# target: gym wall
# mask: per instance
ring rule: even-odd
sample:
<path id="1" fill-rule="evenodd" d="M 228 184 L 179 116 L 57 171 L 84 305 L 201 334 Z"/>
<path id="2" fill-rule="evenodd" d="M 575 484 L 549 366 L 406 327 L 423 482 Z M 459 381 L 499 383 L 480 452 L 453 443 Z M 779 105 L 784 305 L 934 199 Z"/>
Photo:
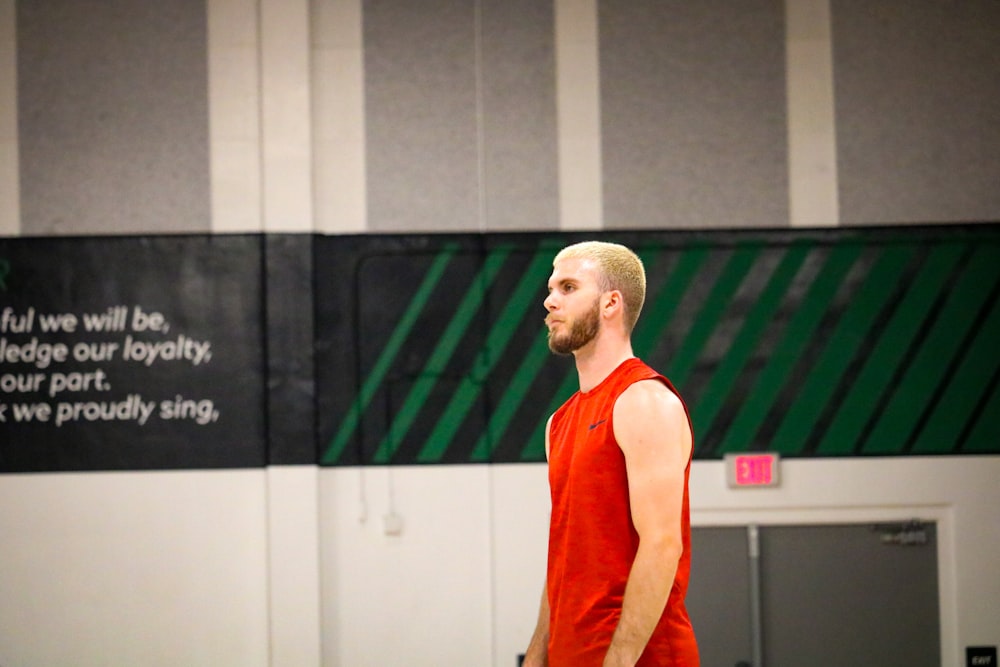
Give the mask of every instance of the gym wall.
<path id="1" fill-rule="evenodd" d="M 537 434 L 541 414 L 567 389 L 568 370 L 538 348 L 542 267 L 555 243 L 594 235 L 642 244 L 656 286 L 642 345 L 685 389 L 701 427 L 692 478 L 693 521 L 699 525 L 776 521 L 845 522 L 927 517 L 938 523 L 942 664 L 957 663 L 967 646 L 1000 644 L 994 555 L 1000 546 L 995 425 L 996 221 L 1000 219 L 999 5 L 993 0 L 952 5 L 825 0 L 728 2 L 421 2 L 221 0 L 79 2 L 0 0 L 0 304 L 12 343 L 118 344 L 115 358 L 41 369 L 31 360 L 10 371 L 31 375 L 8 394 L 51 421 L 0 423 L 0 664 L 511 665 L 530 634 L 543 572 L 547 496 Z M 748 496 L 725 489 L 721 453 L 765 446 L 784 453 L 783 486 Z M 42 314 L 78 317 L 75 332 L 41 332 Z M 89 422 L 86 404 L 104 401 L 118 419 Z M 85 332 L 85 316 L 106 316 L 111 330 Z M 32 332 L 12 328 L 34 308 Z"/>

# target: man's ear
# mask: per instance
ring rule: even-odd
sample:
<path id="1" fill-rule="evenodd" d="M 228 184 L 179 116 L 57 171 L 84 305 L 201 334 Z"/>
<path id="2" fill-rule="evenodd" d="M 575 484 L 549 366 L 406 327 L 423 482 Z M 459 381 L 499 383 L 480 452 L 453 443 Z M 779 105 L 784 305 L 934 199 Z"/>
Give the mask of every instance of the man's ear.
<path id="1" fill-rule="evenodd" d="M 624 307 L 622 294 L 617 290 L 612 290 L 605 293 L 602 302 L 602 315 L 610 317 L 620 310 Z"/>

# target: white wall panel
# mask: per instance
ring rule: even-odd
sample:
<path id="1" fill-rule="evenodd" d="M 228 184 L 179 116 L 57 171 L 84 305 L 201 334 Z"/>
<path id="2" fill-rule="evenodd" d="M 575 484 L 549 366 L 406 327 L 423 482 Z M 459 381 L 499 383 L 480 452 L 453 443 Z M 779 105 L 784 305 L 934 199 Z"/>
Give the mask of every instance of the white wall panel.
<path id="1" fill-rule="evenodd" d="M 403 665 L 410 667 L 490 664 L 493 639 L 489 469 L 485 466 L 431 466 L 400 468 L 344 468 L 324 470 L 320 477 L 323 626 L 323 664 L 328 667 Z M 397 535 L 386 535 L 384 519 L 389 513 L 399 516 L 402 531 Z"/>
<path id="2" fill-rule="evenodd" d="M 325 233 L 357 233 L 365 230 L 367 221 L 364 94 L 364 77 L 361 0 L 313 0 L 313 42 L 312 90 L 313 98 L 313 175 L 316 230 Z"/>
<path id="3" fill-rule="evenodd" d="M 602 182 L 600 88 L 597 0 L 555 0 L 556 74 L 558 125 L 560 228 L 567 231 L 599 229 L 603 228 L 603 189 Z"/>
<path id="4" fill-rule="evenodd" d="M 260 114 L 260 78 L 258 60 L 258 14 L 254 0 L 207 0 L 208 28 L 209 124 L 211 195 L 212 203 L 212 230 L 216 232 L 253 232 L 262 229 L 262 208 Z"/>
<path id="5" fill-rule="evenodd" d="M 271 232 L 304 232 L 313 230 L 311 81 L 310 66 L 310 4 L 308 0 L 260 0 L 260 70 L 263 212 L 265 230 Z"/>
<path id="6" fill-rule="evenodd" d="M 248 667 L 268 665 L 268 622 L 265 476 L 263 470 L 198 472 L 0 475 L 0 664 L 98 666 L 113 664 L 173 667 L 185 665 Z"/>
<path id="7" fill-rule="evenodd" d="M 789 220 L 792 227 L 837 225 L 839 221 L 839 205 L 837 183 L 836 138 L 829 0 L 796 0 L 786 3 L 786 78 L 788 122 Z"/>
<path id="8" fill-rule="evenodd" d="M 268 525 L 267 535 L 270 638 L 270 667 L 318 667 L 321 663 L 319 557 L 318 530 L 318 469 L 313 466 L 272 466 L 266 470 Z"/>

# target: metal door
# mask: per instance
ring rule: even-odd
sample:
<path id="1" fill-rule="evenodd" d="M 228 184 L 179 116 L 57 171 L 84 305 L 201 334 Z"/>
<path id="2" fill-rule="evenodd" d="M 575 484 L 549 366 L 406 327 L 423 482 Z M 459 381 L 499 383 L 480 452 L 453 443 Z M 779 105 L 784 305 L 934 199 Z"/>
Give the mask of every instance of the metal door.
<path id="1" fill-rule="evenodd" d="M 742 664 L 755 667 L 840 667 L 846 664 L 915 667 L 939 665 L 940 647 L 936 539 L 936 526 L 932 523 L 891 523 L 879 524 L 698 528 L 692 530 L 692 573 L 687 605 L 697 634 L 703 667 L 733 667 Z"/>
<path id="2" fill-rule="evenodd" d="M 752 655 L 751 620 L 751 602 L 747 529 L 743 527 L 692 527 L 692 567 L 686 604 L 696 634 L 702 667 L 732 667 L 742 661 L 749 662 Z"/>

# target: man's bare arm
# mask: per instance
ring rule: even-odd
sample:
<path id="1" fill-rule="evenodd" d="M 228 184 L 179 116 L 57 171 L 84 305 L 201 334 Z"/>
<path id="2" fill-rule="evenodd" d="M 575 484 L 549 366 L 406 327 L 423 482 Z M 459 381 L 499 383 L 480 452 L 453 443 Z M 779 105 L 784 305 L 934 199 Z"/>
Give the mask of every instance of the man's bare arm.
<path id="1" fill-rule="evenodd" d="M 539 614 L 535 630 L 525 654 L 523 667 L 548 667 L 548 649 L 550 616 L 547 592 L 547 587 L 543 585 Z"/>
<path id="2" fill-rule="evenodd" d="M 620 619 L 604 662 L 605 667 L 632 666 L 637 662 L 665 608 L 683 549 L 681 530 L 681 519 L 685 470 L 691 454 L 692 436 L 686 414 L 679 398 L 659 381 L 651 380 L 639 382 L 629 387 L 619 398 L 614 409 L 614 433 L 625 457 L 632 519 L 639 537 L 639 546 L 626 586 Z"/>
<path id="3" fill-rule="evenodd" d="M 548 600 L 547 579 L 543 585 L 538 617 L 535 630 L 525 654 L 525 659 L 522 667 L 548 667 L 548 650 L 550 619 L 550 609 Z M 552 417 L 550 416 L 545 428 L 545 449 L 546 459 L 548 459 L 550 450 L 549 435 L 549 429 L 551 425 Z"/>

